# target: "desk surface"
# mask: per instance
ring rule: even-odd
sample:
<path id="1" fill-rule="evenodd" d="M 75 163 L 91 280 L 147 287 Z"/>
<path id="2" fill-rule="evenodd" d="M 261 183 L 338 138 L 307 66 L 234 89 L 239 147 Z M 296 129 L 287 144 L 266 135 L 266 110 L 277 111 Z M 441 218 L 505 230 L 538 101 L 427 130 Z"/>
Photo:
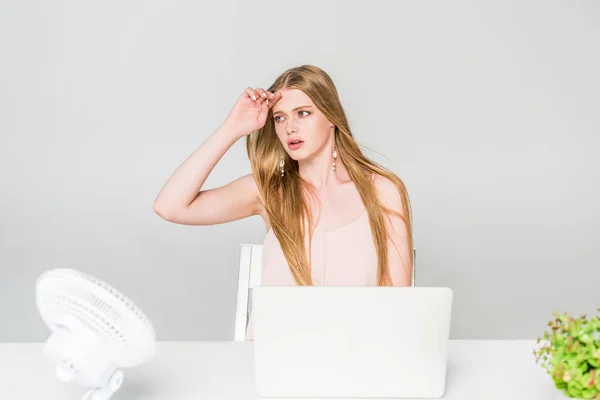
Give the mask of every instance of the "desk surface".
<path id="1" fill-rule="evenodd" d="M 249 342 L 158 342 L 156 355 L 150 362 L 131 369 L 124 370 L 125 377 L 123 386 L 111 399 L 118 400 L 141 399 L 164 400 L 232 399 L 241 400 L 256 398 L 253 380 L 253 347 Z M 451 340 L 449 345 L 446 400 L 481 400 L 543 400 L 554 399 L 556 395 L 551 379 L 535 361 L 531 351 L 535 348 L 535 341 L 517 341 L 473 340 L 463 341 Z M 0 399 L 21 400 L 79 400 L 87 391 L 74 382 L 64 383 L 57 379 L 53 368 L 42 353 L 43 343 L 0 343 Z"/>

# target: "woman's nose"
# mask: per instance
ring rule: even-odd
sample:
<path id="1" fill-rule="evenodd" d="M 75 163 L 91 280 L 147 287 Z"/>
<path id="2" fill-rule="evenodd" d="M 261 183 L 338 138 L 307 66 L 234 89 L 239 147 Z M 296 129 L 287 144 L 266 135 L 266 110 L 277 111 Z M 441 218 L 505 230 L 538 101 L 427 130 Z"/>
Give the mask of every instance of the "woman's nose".
<path id="1" fill-rule="evenodd" d="M 286 126 L 286 131 L 288 135 L 290 135 L 294 133 L 297 133 L 297 126 L 295 122 L 291 121 L 289 121 Z"/>

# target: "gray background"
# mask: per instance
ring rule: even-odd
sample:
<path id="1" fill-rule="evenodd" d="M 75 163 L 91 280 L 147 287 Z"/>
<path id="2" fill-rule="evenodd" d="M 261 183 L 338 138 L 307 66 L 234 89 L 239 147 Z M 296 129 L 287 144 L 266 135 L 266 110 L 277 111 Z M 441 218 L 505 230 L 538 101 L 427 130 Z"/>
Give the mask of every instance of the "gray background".
<path id="1" fill-rule="evenodd" d="M 309 62 L 328 70 L 338 87 L 355 136 L 370 156 L 394 170 L 408 185 L 415 215 L 415 240 L 419 255 L 417 286 L 450 286 L 455 292 L 452 338 L 527 339 L 542 333 L 554 309 L 576 313 L 593 312 L 600 304 L 600 162 L 597 157 L 600 141 L 600 3 L 593 1 L 464 1 L 342 2 L 226 1 L 210 3 L 142 0 L 93 2 L 39 1 L 4 2 L 0 11 L 0 341 L 41 341 L 50 333 L 35 310 L 35 278 L 48 268 L 72 267 L 104 279 L 130 296 L 151 317 L 160 340 L 230 340 L 233 335 L 239 243 L 261 243 L 266 232 L 260 216 L 220 226 L 192 227 L 163 222 L 151 209 L 156 195 L 175 168 L 216 129 L 246 85 L 267 87 L 284 69 Z M 206 187 L 221 185 L 251 170 L 241 140 L 225 156 L 209 178 Z"/>

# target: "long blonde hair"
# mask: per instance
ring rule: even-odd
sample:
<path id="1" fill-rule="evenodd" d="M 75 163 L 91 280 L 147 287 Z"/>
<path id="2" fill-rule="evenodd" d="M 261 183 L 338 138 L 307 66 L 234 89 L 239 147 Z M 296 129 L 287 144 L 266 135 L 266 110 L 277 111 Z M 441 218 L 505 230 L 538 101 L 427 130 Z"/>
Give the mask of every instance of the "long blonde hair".
<path id="1" fill-rule="evenodd" d="M 334 140 L 338 155 L 338 162 L 342 162 L 346 168 L 361 197 L 369 217 L 372 235 L 378 258 L 378 286 L 391 286 L 392 282 L 388 264 L 387 242 L 389 237 L 384 220 L 384 213 L 395 214 L 405 222 L 408 241 L 410 268 L 412 274 L 413 256 L 412 219 L 410 202 L 405 185 L 395 174 L 365 157 L 353 137 L 335 85 L 329 75 L 320 68 L 310 65 L 303 65 L 285 70 L 267 90 L 273 92 L 282 89 L 298 89 L 305 93 L 330 122 L 335 125 Z M 312 216 L 306 196 L 308 186 L 298 173 L 298 162 L 289 157 L 277 136 L 271 110 L 263 127 L 247 137 L 246 147 L 253 173 L 267 212 L 273 232 L 279 242 L 297 285 L 312 285 L 310 260 L 305 247 L 305 226 L 312 226 Z M 395 184 L 401 196 L 403 211 L 401 215 L 385 207 L 379 199 L 371 177 L 373 173 L 381 175 Z M 279 162 L 282 154 L 284 158 L 284 177 L 280 175 Z M 309 229 L 309 256 L 313 231 Z"/>

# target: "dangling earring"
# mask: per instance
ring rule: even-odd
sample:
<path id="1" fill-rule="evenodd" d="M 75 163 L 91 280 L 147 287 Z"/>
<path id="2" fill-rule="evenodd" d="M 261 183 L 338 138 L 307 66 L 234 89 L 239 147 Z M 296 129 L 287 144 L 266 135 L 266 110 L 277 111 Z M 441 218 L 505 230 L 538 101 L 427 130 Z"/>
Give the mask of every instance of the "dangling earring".
<path id="1" fill-rule="evenodd" d="M 283 154 L 281 154 L 280 162 L 279 164 L 281 175 L 281 177 L 284 177 L 284 165 L 285 165 L 284 161 Z"/>
<path id="2" fill-rule="evenodd" d="M 333 161 L 332 166 L 332 170 L 335 171 L 336 169 L 336 164 L 337 152 L 335 148 L 334 149 L 332 153 Z"/>

